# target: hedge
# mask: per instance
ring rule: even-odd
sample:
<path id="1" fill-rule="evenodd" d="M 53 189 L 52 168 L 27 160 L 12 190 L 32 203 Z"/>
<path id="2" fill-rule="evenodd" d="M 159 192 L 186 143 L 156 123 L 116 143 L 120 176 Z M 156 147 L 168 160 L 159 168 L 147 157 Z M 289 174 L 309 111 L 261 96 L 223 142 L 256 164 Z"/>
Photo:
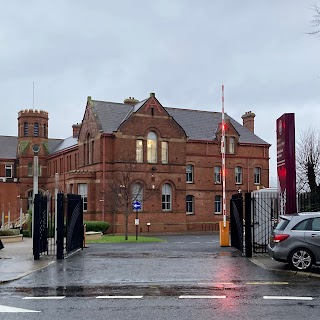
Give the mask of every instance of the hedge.
<path id="1" fill-rule="evenodd" d="M 92 231 L 105 233 L 110 226 L 111 226 L 110 223 L 102 221 L 84 221 L 84 223 L 86 226 L 86 231 Z"/>

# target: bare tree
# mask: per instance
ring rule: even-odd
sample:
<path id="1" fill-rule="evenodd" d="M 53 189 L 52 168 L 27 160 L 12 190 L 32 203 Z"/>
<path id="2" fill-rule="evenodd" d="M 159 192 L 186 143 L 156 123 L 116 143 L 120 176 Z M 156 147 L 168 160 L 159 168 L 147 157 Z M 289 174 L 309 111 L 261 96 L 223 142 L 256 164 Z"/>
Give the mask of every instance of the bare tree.
<path id="1" fill-rule="evenodd" d="M 107 195 L 109 203 L 113 213 L 120 212 L 124 214 L 125 218 L 125 240 L 128 240 L 128 223 L 130 214 L 133 212 L 133 203 L 136 201 L 141 201 L 142 194 L 143 192 L 143 202 L 147 199 L 152 195 L 154 190 L 148 190 L 144 189 L 144 185 L 143 180 L 146 180 L 141 178 L 141 172 L 139 175 L 140 179 L 137 179 L 137 175 L 135 170 L 136 164 L 135 162 L 124 162 L 119 171 L 114 172 L 114 177 L 109 183 L 110 193 L 111 194 Z"/>
<path id="2" fill-rule="evenodd" d="M 308 32 L 309 35 L 315 35 L 319 36 L 320 34 L 320 8 L 316 5 L 313 6 L 314 12 L 314 13 L 313 17 L 311 21 L 312 26 L 315 30 L 311 32 Z"/>
<path id="3" fill-rule="evenodd" d="M 297 179 L 297 187 L 298 191 L 311 192 L 311 194 L 315 194 L 320 192 L 320 132 L 313 129 L 308 129 L 300 134 L 297 142 L 296 153 Z"/>

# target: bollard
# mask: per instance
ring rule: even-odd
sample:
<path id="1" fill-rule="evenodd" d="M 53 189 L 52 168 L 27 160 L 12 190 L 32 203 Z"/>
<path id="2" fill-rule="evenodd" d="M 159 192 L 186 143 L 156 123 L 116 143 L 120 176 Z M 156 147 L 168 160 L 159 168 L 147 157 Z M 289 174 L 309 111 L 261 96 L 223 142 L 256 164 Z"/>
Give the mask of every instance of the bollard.
<path id="1" fill-rule="evenodd" d="M 86 244 L 86 224 L 84 224 L 84 233 L 83 244 L 83 248 L 88 248 L 88 246 Z"/>

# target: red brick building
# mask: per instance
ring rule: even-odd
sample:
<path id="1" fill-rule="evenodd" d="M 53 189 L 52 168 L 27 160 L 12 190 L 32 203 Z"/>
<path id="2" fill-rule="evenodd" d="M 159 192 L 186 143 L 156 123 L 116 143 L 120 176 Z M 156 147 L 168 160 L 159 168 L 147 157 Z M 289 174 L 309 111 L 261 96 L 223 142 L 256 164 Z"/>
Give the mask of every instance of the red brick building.
<path id="1" fill-rule="evenodd" d="M 126 196 L 132 200 L 139 200 L 142 205 L 139 215 L 139 231 L 144 232 L 166 232 L 214 230 L 222 218 L 222 204 L 221 139 L 221 113 L 163 107 L 153 93 L 148 98 L 140 102 L 131 97 L 122 103 L 98 101 L 88 98 L 83 118 L 80 124 L 73 125 L 73 135 L 66 139 L 48 139 L 49 120 L 47 112 L 35 110 L 21 110 L 18 116 L 18 137 L 0 136 L 0 197 L 1 211 L 7 213 L 10 205 L 11 220 L 18 217 L 20 204 L 24 212 L 32 205 L 33 175 L 33 158 L 36 153 L 39 159 L 39 192 L 54 192 L 56 178 L 61 192 L 78 193 L 83 196 L 85 220 L 104 220 L 111 223 L 115 232 L 124 232 L 125 223 L 124 208 L 117 202 Z M 231 195 L 241 191 L 246 192 L 269 186 L 269 144 L 254 134 L 254 113 L 246 112 L 243 116 L 243 126 L 226 114 L 226 175 L 227 213 Z M 135 212 L 129 216 L 129 233 L 135 230 Z"/>

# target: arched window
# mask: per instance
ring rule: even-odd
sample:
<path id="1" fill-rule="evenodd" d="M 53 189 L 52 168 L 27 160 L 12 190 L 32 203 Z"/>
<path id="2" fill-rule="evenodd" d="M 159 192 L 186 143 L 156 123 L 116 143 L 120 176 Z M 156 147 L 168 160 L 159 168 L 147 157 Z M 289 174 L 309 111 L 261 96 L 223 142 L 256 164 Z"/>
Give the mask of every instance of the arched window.
<path id="1" fill-rule="evenodd" d="M 28 123 L 26 122 L 24 122 L 24 136 L 28 136 Z"/>
<path id="2" fill-rule="evenodd" d="M 141 206 L 141 209 L 138 210 L 140 211 L 142 210 L 143 202 L 143 187 L 141 183 L 134 183 L 132 187 L 132 202 L 136 202 L 136 201 L 140 202 Z"/>
<path id="3" fill-rule="evenodd" d="M 39 126 L 38 122 L 35 122 L 34 125 L 34 136 L 37 137 L 39 136 Z"/>
<path id="4" fill-rule="evenodd" d="M 171 211 L 172 209 L 172 188 L 170 184 L 164 184 L 162 187 L 162 211 Z"/>
<path id="5" fill-rule="evenodd" d="M 46 137 L 47 135 L 47 131 L 46 124 L 44 124 L 43 127 L 43 137 Z"/>
<path id="6" fill-rule="evenodd" d="M 189 214 L 193 214 L 194 212 L 194 196 L 190 195 L 187 195 L 186 198 L 186 213 Z"/>
<path id="7" fill-rule="evenodd" d="M 148 133 L 147 142 L 147 161 L 150 163 L 156 163 L 157 161 L 157 134 L 154 132 L 152 131 Z"/>

